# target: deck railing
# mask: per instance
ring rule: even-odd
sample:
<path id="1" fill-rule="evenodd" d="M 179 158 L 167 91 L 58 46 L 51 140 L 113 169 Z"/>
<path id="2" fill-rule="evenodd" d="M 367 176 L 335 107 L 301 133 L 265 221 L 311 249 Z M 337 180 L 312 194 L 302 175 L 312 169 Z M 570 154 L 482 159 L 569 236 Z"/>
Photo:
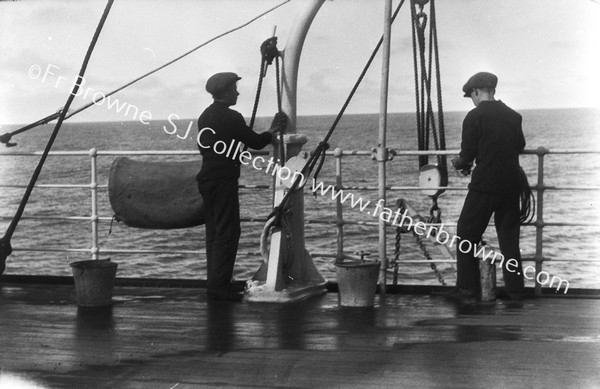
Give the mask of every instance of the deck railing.
<path id="1" fill-rule="evenodd" d="M 198 254 L 197 250 L 148 250 L 100 249 L 98 242 L 98 222 L 110 222 L 112 217 L 98 215 L 98 189 L 106 190 L 109 185 L 97 183 L 97 157 L 118 156 L 197 156 L 197 151 L 99 151 L 94 148 L 88 151 L 51 151 L 50 156 L 73 157 L 90 156 L 90 174 L 91 182 L 87 184 L 38 184 L 35 188 L 69 188 L 90 190 L 91 198 L 91 214 L 87 216 L 27 216 L 22 219 L 47 220 L 76 220 L 91 221 L 91 247 L 79 248 L 52 249 L 37 247 L 15 247 L 14 251 L 67 252 L 88 252 L 93 259 L 98 259 L 99 253 L 147 253 Z M 544 228 L 548 226 L 600 226 L 600 223 L 578 222 L 544 222 L 544 195 L 546 191 L 600 191 L 600 186 L 549 186 L 544 184 L 544 159 L 546 155 L 557 154 L 567 154 L 571 155 L 586 154 L 600 155 L 600 150 L 551 150 L 542 147 L 535 149 L 526 149 L 523 154 L 537 156 L 537 183 L 531 186 L 536 194 L 536 216 L 534 222 L 527 224 L 536 228 L 536 237 L 535 254 L 531 256 L 524 256 L 523 261 L 535 261 L 536 277 L 535 293 L 540 295 L 542 286 L 537 280 L 537 275 L 543 270 L 544 261 L 561 261 L 561 258 L 549 258 L 544 255 Z M 343 205 L 337 196 L 336 213 L 336 220 L 332 222 L 323 220 L 307 220 L 307 224 L 335 224 L 338 230 L 337 253 L 310 253 L 314 256 L 323 257 L 340 258 L 344 256 L 344 225 L 357 224 L 378 226 L 378 221 L 345 221 L 343 217 Z M 343 186 L 343 158 L 348 157 L 372 158 L 372 151 L 346 151 L 339 149 L 327 152 L 327 156 L 335 158 L 335 180 L 337 189 L 352 190 L 378 190 L 378 186 Z M 460 150 L 449 150 L 445 151 L 396 151 L 395 156 L 444 155 L 457 155 Z M 42 152 L 2 152 L 0 158 L 20 156 L 40 156 Z M 385 191 L 420 191 L 424 189 L 416 186 L 386 186 Z M 466 191 L 466 186 L 456 187 L 449 186 L 438 188 L 448 191 Z M 270 185 L 239 185 L 243 188 L 270 189 Z M 402 263 L 430 263 L 427 259 L 401 260 Z M 243 218 L 241 222 L 266 222 L 263 218 Z M 25 185 L 7 185 L 0 183 L 0 188 L 25 188 Z M 570 259 L 571 262 L 589 262 L 594 260 Z M 0 215 L 0 219 L 11 220 L 11 215 Z M 455 262 L 448 259 L 436 259 L 435 262 Z M 252 152 L 258 155 L 267 155 L 269 152 Z M 456 226 L 456 224 L 444 223 L 445 226 Z M 250 253 L 257 255 L 261 253 Z"/>

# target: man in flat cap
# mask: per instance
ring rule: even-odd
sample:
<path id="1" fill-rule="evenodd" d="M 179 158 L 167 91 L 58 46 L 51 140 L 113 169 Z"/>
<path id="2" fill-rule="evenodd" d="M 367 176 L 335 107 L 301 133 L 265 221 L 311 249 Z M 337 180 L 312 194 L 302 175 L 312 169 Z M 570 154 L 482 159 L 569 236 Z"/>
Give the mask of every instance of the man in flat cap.
<path id="1" fill-rule="evenodd" d="M 498 79 L 493 73 L 481 72 L 472 76 L 463 87 L 464 97 L 470 97 L 475 107 L 466 116 L 463 122 L 461 150 L 459 156 L 452 160 L 454 167 L 465 175 L 469 172 L 474 160 L 476 165 L 473 171 L 469 188 L 457 226 L 457 236 L 472 243 L 469 247 L 477 247 L 493 213 L 501 253 L 505 259 L 502 263 L 503 274 L 506 290 L 504 295 L 515 300 L 522 299 L 524 290 L 523 273 L 519 245 L 520 223 L 520 192 L 522 183 L 519 162 L 519 154 L 525 147 L 521 115 L 510 108 L 501 101 L 494 98 Z M 457 286 L 459 295 L 465 300 L 475 301 L 480 290 L 479 262 L 471 249 L 466 253 L 457 248 Z"/>
<path id="2" fill-rule="evenodd" d="M 207 292 L 209 299 L 230 300 L 238 300 L 243 297 L 242 288 L 237 288 L 231 283 L 241 230 L 240 225 L 238 190 L 238 179 L 240 175 L 240 159 L 231 157 L 230 152 L 226 153 L 214 145 L 228 145 L 235 144 L 238 148 L 240 143 L 253 149 L 262 149 L 274 141 L 276 132 L 283 131 L 287 123 L 287 116 L 283 113 L 276 114 L 270 128 L 265 132 L 257 133 L 248 127 L 241 113 L 228 108 L 236 104 L 238 96 L 237 83 L 241 78 L 235 73 L 226 72 L 213 75 L 206 81 L 206 89 L 212 96 L 214 101 L 200 116 L 198 120 L 199 137 L 198 144 L 203 161 L 201 169 L 197 177 L 200 192 L 204 201 L 206 236 L 207 276 Z"/>

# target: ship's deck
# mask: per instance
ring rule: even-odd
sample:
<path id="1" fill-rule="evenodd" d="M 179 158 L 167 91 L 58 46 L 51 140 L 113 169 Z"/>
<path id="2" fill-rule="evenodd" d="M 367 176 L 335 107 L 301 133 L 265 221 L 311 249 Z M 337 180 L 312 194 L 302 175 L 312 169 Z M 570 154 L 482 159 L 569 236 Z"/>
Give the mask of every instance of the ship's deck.
<path id="1" fill-rule="evenodd" d="M 398 294 L 376 297 L 376 307 L 372 309 L 339 308 L 336 293 L 331 293 L 304 302 L 284 305 L 240 302 L 207 302 L 203 288 L 115 287 L 114 306 L 107 309 L 84 310 L 75 306 L 72 285 L 28 285 L 4 283 L 0 287 L 0 381 L 9 389 L 19 376 L 50 388 L 165 388 L 248 387 L 340 388 L 403 387 L 516 387 L 598 387 L 600 383 L 600 299 L 542 297 L 518 303 L 499 302 L 490 307 L 459 307 L 439 296 Z"/>

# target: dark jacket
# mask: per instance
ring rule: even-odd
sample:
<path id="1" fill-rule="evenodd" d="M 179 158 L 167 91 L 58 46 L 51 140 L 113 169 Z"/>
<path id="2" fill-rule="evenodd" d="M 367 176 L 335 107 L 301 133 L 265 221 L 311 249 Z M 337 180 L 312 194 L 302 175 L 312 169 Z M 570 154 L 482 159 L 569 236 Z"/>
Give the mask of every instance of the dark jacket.
<path id="1" fill-rule="evenodd" d="M 469 112 L 463 121 L 462 138 L 460 157 L 464 165 L 475 160 L 476 166 L 473 172 L 469 189 L 490 193 L 512 193 L 520 191 L 520 179 L 519 154 L 525 148 L 525 141 L 522 129 L 522 116 L 507 106 L 501 101 L 482 101 L 477 107 Z"/>
<path id="2" fill-rule="evenodd" d="M 229 108 L 226 104 L 219 102 L 213 102 L 200 116 L 198 120 L 198 131 L 207 128 L 214 130 L 215 134 L 208 130 L 203 132 L 198 142 L 210 147 L 204 148 L 198 145 L 203 161 L 201 169 L 197 177 L 199 181 L 203 180 L 223 178 L 240 178 L 240 165 L 239 158 L 231 158 L 232 154 L 228 155 L 215 153 L 214 144 L 220 140 L 229 146 L 233 141 L 236 145 L 240 142 L 253 149 L 261 149 L 271 143 L 272 134 L 268 132 L 257 134 L 248 127 L 243 117 L 240 113 Z"/>

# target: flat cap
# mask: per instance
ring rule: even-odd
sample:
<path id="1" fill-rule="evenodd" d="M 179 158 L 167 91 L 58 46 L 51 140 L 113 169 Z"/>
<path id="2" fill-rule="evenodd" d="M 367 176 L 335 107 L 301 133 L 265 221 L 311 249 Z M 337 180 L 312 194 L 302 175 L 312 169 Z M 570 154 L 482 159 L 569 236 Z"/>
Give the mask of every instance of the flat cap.
<path id="1" fill-rule="evenodd" d="M 490 88 L 495 89 L 497 85 L 498 80 L 497 76 L 491 73 L 487 72 L 479 72 L 472 76 L 468 80 L 463 87 L 464 97 L 470 97 L 472 90 L 478 88 Z"/>
<path id="2" fill-rule="evenodd" d="M 214 95 L 219 93 L 226 89 L 230 86 L 242 78 L 236 74 L 231 72 L 222 72 L 215 74 L 208 79 L 206 83 L 206 91 Z"/>

